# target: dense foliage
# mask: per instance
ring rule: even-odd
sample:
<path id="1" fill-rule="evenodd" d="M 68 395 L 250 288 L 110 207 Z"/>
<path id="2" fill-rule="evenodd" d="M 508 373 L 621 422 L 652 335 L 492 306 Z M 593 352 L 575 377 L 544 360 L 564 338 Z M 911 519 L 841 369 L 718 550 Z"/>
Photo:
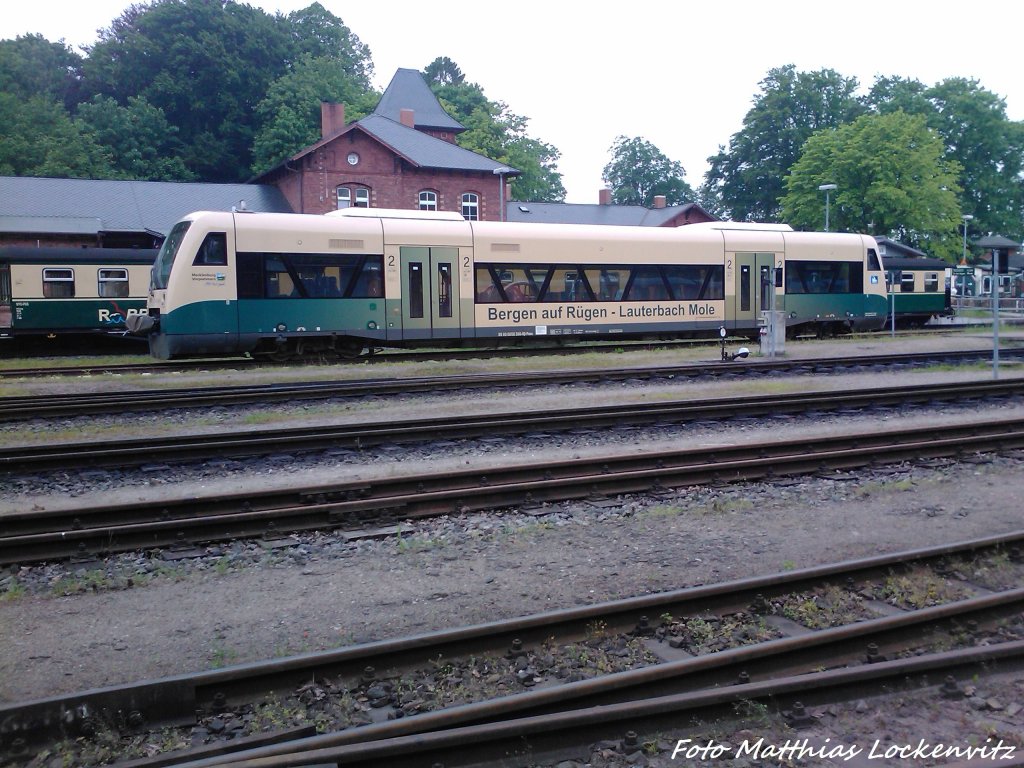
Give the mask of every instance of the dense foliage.
<path id="1" fill-rule="evenodd" d="M 128 7 L 83 55 L 34 34 L 0 42 L 0 173 L 8 175 L 227 182 L 246 181 L 319 139 L 321 101 L 345 103 L 348 121 L 370 114 L 381 96 L 371 86 L 373 67 L 370 51 L 347 26 L 318 2 L 294 13 L 271 15 L 235 0 L 155 0 Z M 480 87 L 466 85 L 464 75 L 450 59 L 438 58 L 426 71 L 441 96 L 457 107 L 455 116 L 469 128 L 459 143 L 523 171 L 512 188 L 527 199 L 562 200 L 565 194 L 557 168 L 558 150 L 527 135 L 526 119 L 513 114 L 502 104 L 486 100 Z"/>
<path id="2" fill-rule="evenodd" d="M 818 185 L 835 182 L 833 227 L 889 236 L 937 256 L 953 257 L 963 214 L 971 215 L 970 236 L 994 232 L 1019 240 L 1024 233 L 1024 124 L 1007 119 L 1004 100 L 980 87 L 979 82 L 955 77 L 929 87 L 916 80 L 879 76 L 865 97 L 856 98 L 857 80 L 842 78 L 830 70 L 802 74 L 788 66 L 770 72 L 737 134 L 713 157 L 700 194 L 715 213 L 739 220 L 785 221 L 799 227 L 820 229 L 825 201 Z"/>

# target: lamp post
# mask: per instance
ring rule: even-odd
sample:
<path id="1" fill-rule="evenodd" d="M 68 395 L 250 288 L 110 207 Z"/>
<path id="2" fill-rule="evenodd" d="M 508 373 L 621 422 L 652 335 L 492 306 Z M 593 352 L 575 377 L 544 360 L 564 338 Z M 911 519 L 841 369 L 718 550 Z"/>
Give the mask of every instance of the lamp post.
<path id="1" fill-rule="evenodd" d="M 505 204 L 504 200 L 505 182 L 504 183 L 505 174 L 512 172 L 513 169 L 505 166 L 501 166 L 493 170 L 493 173 L 499 177 L 499 191 L 500 213 L 500 221 L 505 221 Z"/>
<path id="2" fill-rule="evenodd" d="M 833 183 L 831 184 L 825 184 L 819 185 L 818 190 L 820 191 L 824 191 L 826 195 L 825 220 L 825 231 L 829 232 L 829 216 L 830 196 L 830 192 L 837 189 L 837 185 Z"/>
<path id="3" fill-rule="evenodd" d="M 961 265 L 966 265 L 966 248 L 967 226 L 969 221 L 973 220 L 973 215 L 967 214 L 963 214 L 961 217 L 963 221 L 963 247 Z"/>
<path id="4" fill-rule="evenodd" d="M 966 266 L 966 243 L 968 222 L 975 218 L 970 214 L 963 214 L 961 217 L 963 221 L 963 241 L 961 266 Z M 962 299 L 966 291 L 967 283 L 967 277 L 961 274 L 957 279 L 958 283 L 957 298 L 957 306 L 962 306 Z"/>

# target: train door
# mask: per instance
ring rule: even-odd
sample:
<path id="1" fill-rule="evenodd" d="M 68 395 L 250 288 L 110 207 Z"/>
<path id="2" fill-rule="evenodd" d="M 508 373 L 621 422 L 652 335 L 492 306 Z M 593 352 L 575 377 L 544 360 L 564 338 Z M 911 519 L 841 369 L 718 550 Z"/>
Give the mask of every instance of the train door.
<path id="1" fill-rule="evenodd" d="M 769 253 L 735 253 L 734 257 L 735 261 L 735 320 L 737 328 L 756 328 L 761 317 L 761 313 L 770 309 L 772 285 L 769 276 L 775 254 Z M 781 264 L 777 264 L 775 286 L 781 285 L 782 270 Z M 783 309 L 781 300 L 777 297 L 775 310 Z"/>
<path id="2" fill-rule="evenodd" d="M 11 328 L 13 324 L 12 291 L 10 268 L 9 264 L 0 264 L 0 335 L 5 335 L 5 332 Z"/>
<path id="3" fill-rule="evenodd" d="M 400 255 L 402 295 L 403 339 L 457 338 L 461 335 L 458 264 L 458 247 L 443 247 L 400 246 Z"/>

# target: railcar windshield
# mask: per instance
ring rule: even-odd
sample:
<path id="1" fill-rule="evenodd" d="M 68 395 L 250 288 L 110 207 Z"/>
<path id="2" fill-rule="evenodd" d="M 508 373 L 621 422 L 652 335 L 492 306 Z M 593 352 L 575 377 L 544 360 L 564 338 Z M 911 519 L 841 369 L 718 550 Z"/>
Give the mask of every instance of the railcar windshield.
<path id="1" fill-rule="evenodd" d="M 192 221 L 181 221 L 174 226 L 160 249 L 151 272 L 151 289 L 166 289 L 174 260 L 186 233 L 191 225 Z"/>

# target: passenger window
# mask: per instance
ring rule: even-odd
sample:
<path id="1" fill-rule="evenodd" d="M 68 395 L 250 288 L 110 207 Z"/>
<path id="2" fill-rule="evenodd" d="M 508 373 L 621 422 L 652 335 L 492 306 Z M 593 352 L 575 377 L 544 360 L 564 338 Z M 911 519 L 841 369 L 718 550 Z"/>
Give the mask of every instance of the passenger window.
<path id="1" fill-rule="evenodd" d="M 226 233 L 211 232 L 207 234 L 197 253 L 192 266 L 227 266 L 227 260 Z"/>
<path id="2" fill-rule="evenodd" d="M 55 268 L 43 269 L 43 297 L 48 298 L 73 298 L 75 294 L 74 273 L 73 269 Z"/>
<path id="3" fill-rule="evenodd" d="M 124 298 L 129 296 L 129 279 L 127 269 L 119 268 L 112 268 L 104 269 L 100 268 L 98 272 L 98 296 L 102 298 Z"/>
<path id="4" fill-rule="evenodd" d="M 924 288 L 925 292 L 938 292 L 939 288 L 939 282 L 938 273 L 925 273 Z"/>
<path id="5" fill-rule="evenodd" d="M 902 272 L 900 276 L 900 289 L 902 293 L 912 293 L 915 289 L 914 285 L 915 281 L 913 272 Z"/>

